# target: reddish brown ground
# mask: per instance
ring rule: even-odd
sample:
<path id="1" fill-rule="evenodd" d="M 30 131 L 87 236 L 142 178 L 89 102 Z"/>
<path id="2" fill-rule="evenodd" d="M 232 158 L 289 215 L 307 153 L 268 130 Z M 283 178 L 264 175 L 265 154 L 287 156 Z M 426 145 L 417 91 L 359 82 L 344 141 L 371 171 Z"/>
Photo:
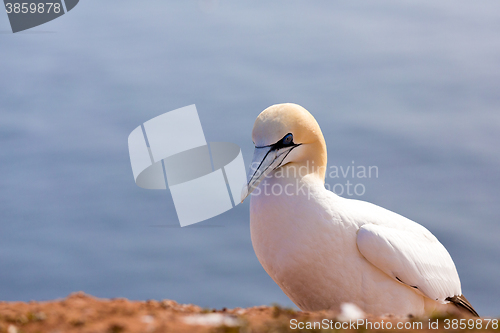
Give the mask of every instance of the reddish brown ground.
<path id="1" fill-rule="evenodd" d="M 49 333 L 88 332 L 122 333 L 129 332 L 249 332 L 326 332 L 330 330 L 307 330 L 291 329 L 290 320 L 295 319 L 306 322 L 320 321 L 325 318 L 334 319 L 337 314 L 329 312 L 319 312 L 309 313 L 280 308 L 276 306 L 272 307 L 263 306 L 244 309 L 239 308 L 218 310 L 204 309 L 194 305 L 183 305 L 171 300 L 155 301 L 130 301 L 126 299 L 100 299 L 81 293 L 74 293 L 64 299 L 46 302 L 0 302 L 0 333 L 14 333 L 45 332 Z M 403 321 L 416 322 L 415 318 L 369 318 L 372 322 L 384 320 L 394 322 Z M 421 319 L 424 329 L 418 331 L 432 331 L 427 329 L 429 319 Z M 439 320 L 442 332 L 445 317 L 435 317 L 430 320 Z M 487 331 L 483 325 L 482 332 L 491 331 L 491 325 Z"/>

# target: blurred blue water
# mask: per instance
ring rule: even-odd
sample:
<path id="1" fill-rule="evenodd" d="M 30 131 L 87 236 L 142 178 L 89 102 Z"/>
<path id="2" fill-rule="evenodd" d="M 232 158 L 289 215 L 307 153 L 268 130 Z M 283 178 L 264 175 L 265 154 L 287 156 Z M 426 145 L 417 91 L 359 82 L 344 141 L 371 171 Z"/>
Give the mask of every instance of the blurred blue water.
<path id="1" fill-rule="evenodd" d="M 456 262 L 465 295 L 482 315 L 499 315 L 499 238 L 500 94 L 500 4 L 496 1 L 469 2 L 465 1 L 392 1 L 344 3 L 322 1 L 240 2 L 218 1 L 184 2 L 112 0 L 108 1 L 84 0 L 66 16 L 24 33 L 11 34 L 6 15 L 0 17 L 0 300 L 53 299 L 80 290 L 100 297 L 167 298 L 208 307 L 230 307 L 277 303 L 293 305 L 261 268 L 250 242 L 248 202 L 220 216 L 190 228 L 176 228 L 177 218 L 169 192 L 142 190 L 134 184 L 127 150 L 127 136 L 136 126 L 164 112 L 196 102 L 207 140 L 239 143 L 248 164 L 253 150 L 250 134 L 255 117 L 267 106 L 282 102 L 296 102 L 311 111 L 321 125 L 328 145 L 330 165 L 376 165 L 380 177 L 353 181 L 363 183 L 367 191 L 361 198 L 402 214 L 426 226 L 443 242 Z M 333 185 L 340 180 L 327 179 Z"/>

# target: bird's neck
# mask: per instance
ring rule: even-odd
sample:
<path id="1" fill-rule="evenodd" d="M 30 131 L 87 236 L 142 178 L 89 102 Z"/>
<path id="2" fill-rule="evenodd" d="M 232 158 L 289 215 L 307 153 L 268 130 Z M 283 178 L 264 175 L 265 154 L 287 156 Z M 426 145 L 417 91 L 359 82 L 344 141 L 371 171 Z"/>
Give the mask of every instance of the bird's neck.
<path id="1" fill-rule="evenodd" d="M 323 140 L 318 142 L 307 144 L 308 148 L 301 158 L 297 161 L 289 163 L 280 168 L 275 172 L 283 172 L 285 177 L 303 179 L 306 175 L 309 178 L 315 178 L 324 184 L 326 171 L 327 159 L 326 145 Z"/>

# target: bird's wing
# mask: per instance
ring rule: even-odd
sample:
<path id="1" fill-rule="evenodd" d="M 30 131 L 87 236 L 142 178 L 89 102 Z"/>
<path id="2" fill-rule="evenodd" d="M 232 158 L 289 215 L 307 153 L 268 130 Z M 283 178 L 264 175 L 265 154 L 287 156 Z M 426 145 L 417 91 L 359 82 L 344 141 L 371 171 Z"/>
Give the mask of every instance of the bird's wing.
<path id="1" fill-rule="evenodd" d="M 461 295 L 461 289 L 460 282 L 456 268 L 451 257 L 443 245 L 425 228 L 398 229 L 383 225 L 367 224 L 360 227 L 357 237 L 357 246 L 362 255 L 372 264 L 396 280 L 418 290 L 427 297 L 445 303 L 449 302 L 445 298 Z"/>

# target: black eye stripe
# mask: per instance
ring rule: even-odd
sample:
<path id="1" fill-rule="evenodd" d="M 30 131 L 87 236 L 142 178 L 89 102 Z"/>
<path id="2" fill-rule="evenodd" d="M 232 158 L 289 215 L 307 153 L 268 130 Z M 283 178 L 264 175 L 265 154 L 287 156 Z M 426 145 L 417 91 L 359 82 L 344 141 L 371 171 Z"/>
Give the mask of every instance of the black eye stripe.
<path id="1" fill-rule="evenodd" d="M 278 149 L 290 146 L 294 146 L 295 145 L 293 141 L 293 135 L 292 133 L 288 133 L 280 140 L 273 145 L 273 149 Z"/>
<path id="2" fill-rule="evenodd" d="M 293 135 L 292 133 L 288 133 L 281 139 L 275 143 L 270 145 L 262 146 L 255 147 L 258 148 L 272 147 L 271 151 L 272 150 L 280 149 L 282 148 L 290 146 L 297 146 L 301 144 L 295 144 L 293 141 Z"/>

